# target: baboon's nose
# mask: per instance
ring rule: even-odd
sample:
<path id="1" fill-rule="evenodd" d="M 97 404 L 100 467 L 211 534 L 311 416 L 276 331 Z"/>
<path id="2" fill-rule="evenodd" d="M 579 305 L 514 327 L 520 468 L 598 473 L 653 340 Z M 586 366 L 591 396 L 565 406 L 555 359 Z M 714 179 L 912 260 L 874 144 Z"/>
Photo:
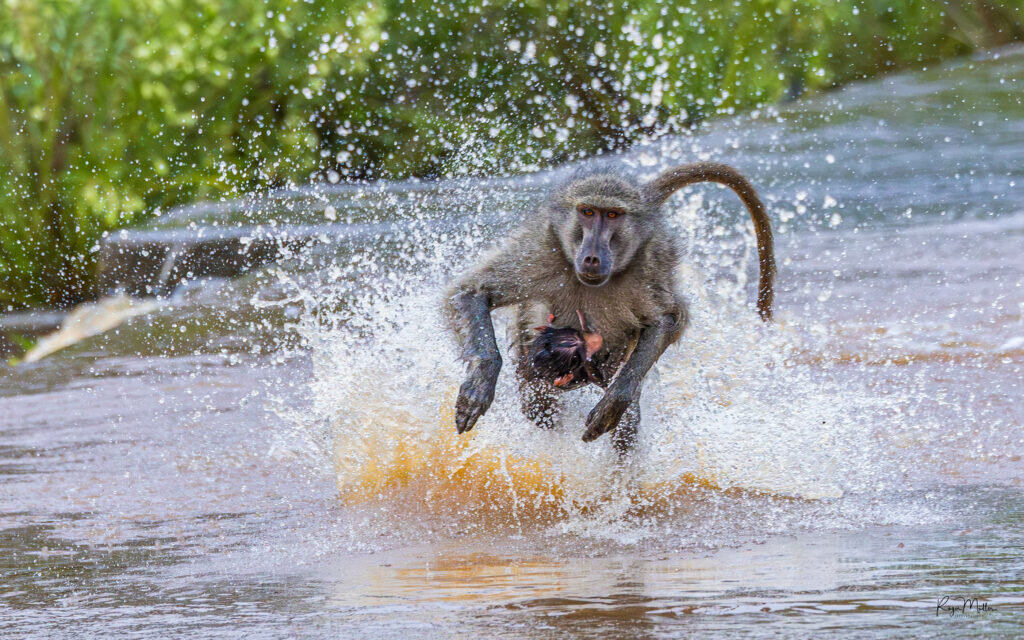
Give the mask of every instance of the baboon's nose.
<path id="1" fill-rule="evenodd" d="M 607 279 L 610 268 L 610 260 L 601 261 L 600 253 L 596 253 L 591 254 L 586 254 L 577 262 L 576 267 L 577 277 L 585 284 L 591 286 L 600 286 Z"/>

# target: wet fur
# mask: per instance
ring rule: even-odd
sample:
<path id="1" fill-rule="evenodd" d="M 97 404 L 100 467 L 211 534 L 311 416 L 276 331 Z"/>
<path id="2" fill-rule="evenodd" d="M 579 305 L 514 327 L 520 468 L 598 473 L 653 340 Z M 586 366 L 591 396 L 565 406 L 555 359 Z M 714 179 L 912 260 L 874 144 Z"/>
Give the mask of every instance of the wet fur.
<path id="1" fill-rule="evenodd" d="M 447 297 L 448 316 L 470 370 L 457 402 L 456 421 L 459 432 L 469 430 L 490 404 L 501 363 L 488 311 L 513 304 L 516 308 L 513 344 L 526 414 L 543 426 L 549 426 L 557 414 L 556 395 L 537 380 L 528 363 L 529 343 L 536 333 L 531 330 L 552 314 L 551 326 L 582 330 L 576 311 L 582 312 L 593 330 L 600 333 L 604 341 L 602 372 L 610 382 L 604 398 L 590 414 L 584 440 L 590 440 L 614 428 L 626 417 L 616 444 L 628 449 L 639 421 L 639 392 L 643 377 L 663 351 L 683 334 L 687 321 L 686 303 L 676 289 L 675 274 L 682 252 L 659 210 L 674 190 L 698 182 L 712 181 L 726 184 L 738 194 L 750 210 L 758 236 L 762 275 L 757 304 L 763 318 L 770 319 L 775 266 L 767 216 L 750 183 L 731 167 L 715 163 L 696 163 L 670 169 L 647 185 L 639 185 L 616 175 L 602 174 L 578 177 L 556 189 L 515 233 L 454 284 Z M 604 208 L 616 207 L 626 212 L 609 244 L 614 258 L 611 278 L 599 287 L 587 286 L 577 278 L 574 264 L 583 233 L 575 209 L 582 203 Z"/>

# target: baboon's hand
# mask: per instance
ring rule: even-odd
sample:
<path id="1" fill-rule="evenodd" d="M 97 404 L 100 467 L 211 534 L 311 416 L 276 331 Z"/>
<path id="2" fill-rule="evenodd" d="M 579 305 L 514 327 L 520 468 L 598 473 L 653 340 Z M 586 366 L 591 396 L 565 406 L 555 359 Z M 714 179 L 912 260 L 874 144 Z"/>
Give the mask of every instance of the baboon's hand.
<path id="1" fill-rule="evenodd" d="M 457 433 L 461 434 L 472 429 L 478 420 L 487 410 L 493 401 L 495 389 L 501 365 L 501 357 L 494 359 L 487 359 L 478 361 L 472 365 L 466 380 L 461 386 L 456 403 L 455 420 Z"/>
<path id="2" fill-rule="evenodd" d="M 632 394 L 613 386 L 607 390 L 602 398 L 589 414 L 586 421 L 586 431 L 581 439 L 586 442 L 592 441 L 615 428 L 632 400 Z"/>

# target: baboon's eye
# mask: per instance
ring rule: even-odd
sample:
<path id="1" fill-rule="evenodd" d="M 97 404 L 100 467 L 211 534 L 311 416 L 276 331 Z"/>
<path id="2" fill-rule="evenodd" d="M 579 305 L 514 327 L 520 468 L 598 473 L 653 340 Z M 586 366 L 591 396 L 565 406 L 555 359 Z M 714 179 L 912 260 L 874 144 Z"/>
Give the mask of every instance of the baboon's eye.
<path id="1" fill-rule="evenodd" d="M 607 210 L 606 214 L 609 219 L 615 218 L 621 215 L 622 215 L 622 211 L 615 209 L 610 209 L 612 210 Z"/>
<path id="2" fill-rule="evenodd" d="M 579 210 L 581 214 L 588 217 L 592 217 L 595 213 L 593 209 L 589 207 L 581 206 Z"/>

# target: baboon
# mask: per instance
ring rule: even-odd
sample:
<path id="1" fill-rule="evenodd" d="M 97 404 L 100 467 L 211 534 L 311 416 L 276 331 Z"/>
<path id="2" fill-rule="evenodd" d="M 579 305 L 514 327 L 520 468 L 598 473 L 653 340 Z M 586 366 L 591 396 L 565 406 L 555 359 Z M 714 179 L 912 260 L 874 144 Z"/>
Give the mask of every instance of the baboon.
<path id="1" fill-rule="evenodd" d="M 756 308 L 764 321 L 771 321 L 775 270 L 771 227 L 764 207 L 751 183 L 735 169 L 722 163 L 700 162 L 669 168 L 648 184 L 638 185 L 618 175 L 599 173 L 573 179 L 556 189 L 503 245 L 492 252 L 475 268 L 462 276 L 448 292 L 446 303 L 448 320 L 460 344 L 469 371 L 456 400 L 455 423 L 458 434 L 469 431 L 491 405 L 502 362 L 489 312 L 497 308 L 516 305 L 512 344 L 524 413 L 541 427 L 550 427 L 558 415 L 558 394 L 586 383 L 600 384 L 605 394 L 588 415 L 582 440 L 591 441 L 612 430 L 615 449 L 628 452 L 635 440 L 640 417 L 639 402 L 642 380 L 666 348 L 681 337 L 688 319 L 686 303 L 676 290 L 675 273 L 682 251 L 660 213 L 661 206 L 678 189 L 695 183 L 714 182 L 729 186 L 745 204 L 753 220 L 758 247 L 760 276 Z M 546 319 L 547 324 L 537 336 L 535 327 Z"/>

